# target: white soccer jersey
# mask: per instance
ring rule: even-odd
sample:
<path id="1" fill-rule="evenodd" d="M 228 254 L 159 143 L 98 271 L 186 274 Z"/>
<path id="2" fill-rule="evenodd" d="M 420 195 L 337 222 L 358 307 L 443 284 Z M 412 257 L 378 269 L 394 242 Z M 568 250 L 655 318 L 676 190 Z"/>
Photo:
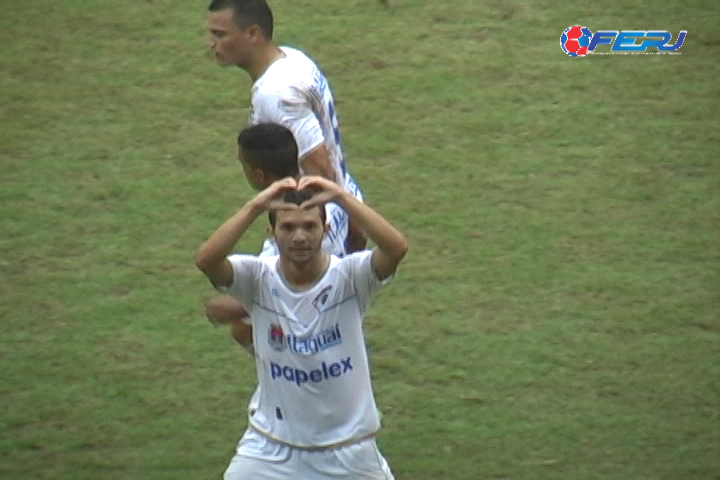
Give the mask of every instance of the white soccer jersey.
<path id="1" fill-rule="evenodd" d="M 362 329 L 362 317 L 373 296 L 388 281 L 381 282 L 371 268 L 371 250 L 352 254 L 342 259 L 332 256 L 327 271 L 311 288 L 298 292 L 288 286 L 277 269 L 278 257 L 263 258 L 247 255 L 235 255 L 228 257 L 233 267 L 235 282 L 225 291 L 245 304 L 252 318 L 257 373 L 259 382 L 257 411 L 249 419 L 253 428 L 278 441 L 300 447 L 328 446 L 365 437 L 376 432 L 380 424 L 371 385 L 366 349 Z"/>
<path id="2" fill-rule="evenodd" d="M 288 47 L 280 47 L 285 56 L 274 61 L 253 85 L 251 91 L 251 106 L 249 123 L 252 125 L 265 122 L 280 124 L 292 131 L 298 144 L 299 154 L 301 158 L 324 142 L 336 171 L 338 183 L 342 185 L 345 178 L 346 169 L 338 123 L 334 102 L 327 80 L 314 62 L 301 51 Z"/>
<path id="3" fill-rule="evenodd" d="M 346 212 L 338 205 L 334 203 L 325 203 L 326 221 L 329 226 L 328 231 L 323 238 L 322 243 L 322 250 L 328 253 L 343 258 L 346 254 L 346 239 L 348 235 L 349 224 L 349 218 Z M 279 251 L 273 238 L 269 238 L 264 241 L 260 257 L 267 257 L 279 255 Z"/>

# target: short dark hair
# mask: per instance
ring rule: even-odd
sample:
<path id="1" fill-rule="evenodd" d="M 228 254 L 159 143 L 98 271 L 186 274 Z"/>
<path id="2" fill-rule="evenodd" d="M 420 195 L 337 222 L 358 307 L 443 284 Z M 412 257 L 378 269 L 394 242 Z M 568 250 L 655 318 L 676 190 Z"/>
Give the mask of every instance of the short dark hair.
<path id="1" fill-rule="evenodd" d="M 304 189 L 302 190 L 289 190 L 284 193 L 282 200 L 287 203 L 293 203 L 299 206 L 305 201 L 311 199 L 316 192 L 310 189 Z M 327 218 L 324 204 L 319 205 L 321 221 L 323 225 L 326 223 Z M 271 210 L 268 214 L 270 225 L 274 228 L 276 224 L 276 212 Z"/>
<path id="2" fill-rule="evenodd" d="M 264 171 L 278 179 L 288 177 L 296 177 L 300 174 L 298 162 L 298 147 L 292 131 L 283 126 L 272 123 L 261 123 L 243 129 L 238 136 L 238 145 L 242 150 L 244 157 L 251 165 Z"/>
<path id="3" fill-rule="evenodd" d="M 208 10 L 213 12 L 228 9 L 233 9 L 233 17 L 237 26 L 243 30 L 253 25 L 259 26 L 267 40 L 272 40 L 274 23 L 272 11 L 265 0 L 211 0 Z"/>

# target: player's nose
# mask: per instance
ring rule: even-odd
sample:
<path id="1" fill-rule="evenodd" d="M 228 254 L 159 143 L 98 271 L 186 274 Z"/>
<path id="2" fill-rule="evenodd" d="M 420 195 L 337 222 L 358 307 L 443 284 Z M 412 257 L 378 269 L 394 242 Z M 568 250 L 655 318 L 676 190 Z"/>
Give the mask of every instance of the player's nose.
<path id="1" fill-rule="evenodd" d="M 306 244 L 308 240 L 308 238 L 306 234 L 301 230 L 296 230 L 293 235 L 292 238 L 292 243 L 296 246 L 302 246 Z"/>

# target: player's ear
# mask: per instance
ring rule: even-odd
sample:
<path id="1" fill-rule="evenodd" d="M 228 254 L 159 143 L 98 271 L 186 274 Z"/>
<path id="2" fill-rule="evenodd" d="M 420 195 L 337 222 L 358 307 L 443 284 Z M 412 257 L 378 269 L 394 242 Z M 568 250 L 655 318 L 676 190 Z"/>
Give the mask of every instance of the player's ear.
<path id="1" fill-rule="evenodd" d="M 252 170 L 252 174 L 254 178 L 253 180 L 257 190 L 261 191 L 268 187 L 272 182 L 269 182 L 266 173 L 262 169 L 254 167 Z"/>
<path id="2" fill-rule="evenodd" d="M 245 34 L 254 42 L 260 43 L 260 41 L 265 39 L 263 32 L 259 25 L 251 25 L 245 30 Z"/>
<path id="3" fill-rule="evenodd" d="M 323 234 L 326 235 L 327 235 L 330 229 L 330 223 L 325 223 L 324 225 L 324 229 Z"/>

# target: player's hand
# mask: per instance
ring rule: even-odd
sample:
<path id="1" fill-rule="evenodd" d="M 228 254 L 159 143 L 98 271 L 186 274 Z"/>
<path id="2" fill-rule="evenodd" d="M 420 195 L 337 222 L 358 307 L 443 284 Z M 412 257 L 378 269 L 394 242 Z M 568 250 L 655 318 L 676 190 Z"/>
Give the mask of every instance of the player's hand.
<path id="1" fill-rule="evenodd" d="M 298 208 L 297 205 L 285 202 L 281 198 L 286 191 L 298 188 L 298 183 L 293 177 L 287 177 L 273 183 L 264 190 L 257 194 L 253 200 L 253 202 L 256 206 L 265 210 L 286 210 Z"/>
<path id="2" fill-rule="evenodd" d="M 323 177 L 317 176 L 307 176 L 301 178 L 296 189 L 301 190 L 308 189 L 316 192 L 311 198 L 303 202 L 300 206 L 301 209 L 310 209 L 325 203 L 335 201 L 343 194 L 343 189 L 334 182 Z"/>

